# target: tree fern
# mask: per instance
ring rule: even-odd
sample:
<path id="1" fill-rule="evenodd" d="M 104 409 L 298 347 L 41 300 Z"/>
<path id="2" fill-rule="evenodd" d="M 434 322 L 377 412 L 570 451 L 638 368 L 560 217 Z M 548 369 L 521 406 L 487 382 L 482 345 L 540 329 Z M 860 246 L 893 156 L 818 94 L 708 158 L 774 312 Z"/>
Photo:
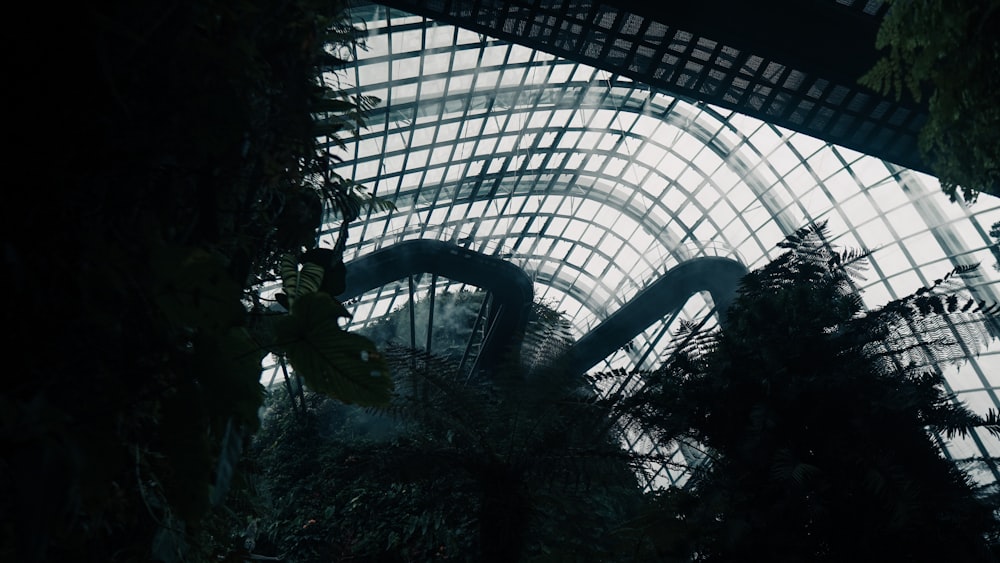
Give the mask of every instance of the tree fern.
<path id="1" fill-rule="evenodd" d="M 477 492 L 477 506 L 471 507 L 480 522 L 477 544 L 482 553 L 479 560 L 509 561 L 528 553 L 540 554 L 542 549 L 578 556 L 609 552 L 615 538 L 589 538 L 584 527 L 621 514 L 630 499 L 638 500 L 634 472 L 642 461 L 621 449 L 615 427 L 605 423 L 611 412 L 604 403 L 581 391 L 585 382 L 568 380 L 559 367 L 568 342 L 566 321 L 546 322 L 537 318 L 529 326 L 521 356 L 489 370 L 489 377 L 466 378 L 457 372 L 457 360 L 394 346 L 387 347 L 387 361 L 397 375 L 397 389 L 392 404 L 378 411 L 395 417 L 407 431 L 398 448 L 385 449 L 379 467 L 407 467 L 408 476 L 449 475 L 457 490 Z M 576 516 L 566 520 L 567 511 Z"/>
<path id="2" fill-rule="evenodd" d="M 711 455 L 691 476 L 687 491 L 660 521 L 673 535 L 680 520 L 687 535 L 662 548 L 677 556 L 713 560 L 844 560 L 852 557 L 928 559 L 947 544 L 940 556 L 975 560 L 988 558 L 988 538 L 998 530 L 991 508 L 981 501 L 963 473 L 940 455 L 931 435 L 965 436 L 979 428 L 996 433 L 998 414 L 976 415 L 945 390 L 938 364 L 960 361 L 986 344 L 985 320 L 997 317 L 997 307 L 975 301 L 964 289 L 964 281 L 976 272 L 973 267 L 959 267 L 911 295 L 866 312 L 854 286 L 856 275 L 864 270 L 867 251 L 838 251 L 827 243 L 825 225 L 810 225 L 793 233 L 779 246 L 787 252 L 745 277 L 723 328 L 693 337 L 685 327 L 682 342 L 660 368 L 644 375 L 644 382 L 619 407 L 665 446 L 670 442 L 697 444 Z"/>

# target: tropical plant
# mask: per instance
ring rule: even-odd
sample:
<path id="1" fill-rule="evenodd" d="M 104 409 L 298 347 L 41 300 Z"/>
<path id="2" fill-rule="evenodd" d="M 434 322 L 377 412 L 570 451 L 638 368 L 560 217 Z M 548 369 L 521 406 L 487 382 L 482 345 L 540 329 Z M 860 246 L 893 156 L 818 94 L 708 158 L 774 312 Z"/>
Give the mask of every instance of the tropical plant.
<path id="1" fill-rule="evenodd" d="M 8 344 L 19 351 L 12 371 L 19 374 L 1 398 L 0 561 L 69 560 L 85 553 L 98 560 L 199 560 L 203 554 L 195 543 L 205 515 L 221 510 L 240 450 L 256 427 L 263 394 L 259 382 L 263 343 L 256 336 L 257 284 L 277 275 L 279 257 L 314 245 L 325 206 L 345 220 L 358 216 L 351 204 L 371 198 L 351 182 L 324 174 L 338 137 L 354 131 L 373 99 L 345 97 L 322 77 L 342 63 L 356 36 L 339 1 L 182 1 L 168 3 L 118 1 L 76 4 L 57 18 L 42 12 L 25 18 L 49 22 L 39 47 L 22 53 L 11 93 L 32 124 L 11 132 L 26 156 L 16 160 L 37 163 L 46 188 L 22 190 L 18 210 L 6 205 L 2 214 L 12 236 L 4 238 L 5 291 L 18 296 L 7 309 L 8 321 L 21 323 Z M 291 313 L 282 330 L 313 341 L 321 319 Z M 51 131 L 72 129 L 73 139 L 57 160 L 43 165 L 36 157 L 52 149 Z M 38 104 L 65 91 L 72 84 L 74 103 Z M 317 293 L 301 298 L 319 300 L 329 313 L 338 313 Z M 290 359 L 302 356 L 281 343 Z"/>
<path id="2" fill-rule="evenodd" d="M 296 425 L 286 402 L 278 403 L 251 451 L 275 511 L 255 515 L 274 546 L 273 553 L 291 561 L 425 561 L 430 559 L 498 561 L 616 560 L 620 547 L 635 538 L 618 533 L 641 498 L 633 466 L 638 461 L 621 448 L 606 406 L 587 392 L 583 380 L 570 380 L 558 367 L 569 340 L 564 322 L 553 323 L 545 307 L 537 307 L 536 320 L 529 325 L 521 363 L 493 367 L 490 378 L 471 378 L 459 371 L 460 355 L 437 356 L 391 344 L 384 349 L 398 386 L 390 407 L 368 412 L 318 398 L 310 400 L 308 423 Z M 466 294 L 451 294 L 440 301 L 465 303 Z M 467 335 L 455 335 L 455 342 L 465 342 Z M 395 315 L 409 316 L 405 309 Z"/>
<path id="3" fill-rule="evenodd" d="M 304 417 L 279 392 L 269 397 L 266 422 L 246 455 L 247 474 L 257 485 L 256 489 L 238 491 L 239 516 L 228 528 L 242 530 L 252 521 L 256 529 L 254 554 L 276 557 L 289 562 L 332 561 L 396 561 L 463 560 L 471 550 L 473 519 L 467 509 L 474 499 L 467 498 L 442 476 L 422 474 L 420 479 L 404 477 L 408 467 L 394 467 L 386 462 L 393 452 L 409 443 L 406 430 L 393 420 L 319 394 L 307 393 L 308 411 Z M 229 546 L 239 546 L 243 541 L 230 532 Z"/>
<path id="4" fill-rule="evenodd" d="M 974 201 L 980 191 L 1000 196 L 1000 81 L 996 70 L 1000 65 L 1000 0 L 932 0 L 928 1 L 884 0 L 891 3 L 878 32 L 876 47 L 887 51 L 873 69 L 861 79 L 861 83 L 885 94 L 908 95 L 918 102 L 927 100 L 930 115 L 919 134 L 920 149 L 941 182 L 943 189 L 954 201 L 960 191 L 966 201 Z"/>
<path id="5" fill-rule="evenodd" d="M 947 392 L 938 364 L 961 360 L 989 339 L 982 320 L 997 316 L 999 310 L 963 294 L 963 280 L 975 274 L 975 267 L 959 267 L 911 295 L 867 312 L 855 285 L 867 265 L 868 251 L 838 251 L 828 244 L 824 225 L 809 225 L 790 236 L 780 245 L 786 251 L 771 263 L 746 275 L 722 329 L 705 332 L 683 328 L 681 342 L 661 368 L 645 375 L 645 385 L 621 405 L 625 413 L 664 444 L 675 442 L 702 451 L 701 463 L 691 465 L 688 485 L 660 493 L 645 521 L 663 559 L 719 561 L 990 560 L 998 528 L 993 506 L 984 502 L 969 476 L 942 455 L 937 441 L 984 430 L 997 435 L 1000 423 L 997 413 L 974 414 Z"/>
<path id="6" fill-rule="evenodd" d="M 388 403 L 392 387 L 387 364 L 373 342 L 364 336 L 347 332 L 339 324 L 338 319 L 352 316 L 343 305 L 327 291 L 321 291 L 326 277 L 334 275 L 331 270 L 312 262 L 305 262 L 300 269 L 297 259 L 287 254 L 281 261 L 282 287 L 284 291 L 281 301 L 288 304 L 288 315 L 274 315 L 265 317 L 269 325 L 264 333 L 270 336 L 268 347 L 288 360 L 310 388 L 344 402 L 371 406 Z M 344 284 L 342 280 L 333 284 L 339 287 Z"/>
<path id="7" fill-rule="evenodd" d="M 989 235 L 995 239 L 993 246 L 995 250 L 1000 248 L 1000 220 L 992 225 L 990 230 Z M 994 268 L 1000 272 L 1000 259 L 998 262 L 994 264 Z"/>

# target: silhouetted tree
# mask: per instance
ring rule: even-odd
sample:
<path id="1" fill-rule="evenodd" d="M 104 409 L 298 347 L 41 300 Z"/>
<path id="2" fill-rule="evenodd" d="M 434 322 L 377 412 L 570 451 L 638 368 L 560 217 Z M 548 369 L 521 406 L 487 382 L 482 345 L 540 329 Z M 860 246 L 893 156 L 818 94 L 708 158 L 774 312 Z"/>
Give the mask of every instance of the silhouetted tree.
<path id="1" fill-rule="evenodd" d="M 264 494 L 272 508 L 254 513 L 274 550 L 288 561 L 410 561 L 445 560 L 510 562 L 534 558 L 541 560 L 616 561 L 625 537 L 617 532 L 641 500 L 631 454 L 623 450 L 606 406 L 586 391 L 585 380 L 568 378 L 561 368 L 562 353 L 570 342 L 565 323 L 543 307 L 535 307 L 541 321 L 530 323 L 520 361 L 496 367 L 488 379 L 459 372 L 459 354 L 441 356 L 392 345 L 384 349 L 398 386 L 389 409 L 375 413 L 312 398 L 308 423 L 297 423 L 282 401 L 268 420 L 251 453 Z M 460 308 L 470 295 L 450 294 L 437 301 L 447 311 L 451 300 Z M 452 343 L 441 341 L 442 351 L 465 343 L 468 335 L 455 330 Z M 408 324 L 408 310 L 394 312 Z"/>
<path id="2" fill-rule="evenodd" d="M 867 251 L 836 251 L 826 242 L 825 227 L 813 225 L 796 232 L 780 245 L 787 251 L 768 265 L 747 275 L 722 330 L 701 333 L 689 328 L 676 351 L 624 405 L 629 414 L 664 443 L 675 441 L 704 451 L 704 460 L 693 467 L 687 487 L 661 492 L 651 525 L 665 559 L 719 561 L 968 561 L 991 560 L 997 524 L 992 507 L 983 501 L 967 475 L 943 456 L 933 436 L 965 436 L 979 426 L 997 434 L 997 415 L 976 416 L 945 391 L 937 363 L 964 358 L 961 344 L 976 350 L 987 338 L 982 320 L 998 312 L 962 294 L 962 279 L 975 274 L 973 267 L 961 267 L 913 294 L 867 312 L 853 282 L 866 266 Z"/>
<path id="3" fill-rule="evenodd" d="M 323 75 L 343 66 L 345 51 L 357 37 L 340 0 L 155 1 L 78 2 L 55 13 L 52 5 L 23 5 L 17 19 L 31 23 L 35 46 L 17 53 L 7 91 L 21 119 L 12 120 L 11 138 L 18 138 L 11 160 L 19 162 L 18 205 L 2 208 L 5 310 L 15 374 L 0 399 L 0 560 L 190 561 L 210 558 L 194 546 L 203 517 L 223 502 L 241 444 L 256 427 L 263 394 L 260 381 L 263 346 L 250 329 L 260 311 L 248 312 L 261 279 L 275 279 L 278 257 L 314 243 L 325 205 L 347 222 L 370 197 L 356 185 L 327 172 L 339 136 L 357 128 L 374 99 L 352 96 L 324 84 Z M 293 313 L 278 324 L 285 334 L 315 341 L 323 324 Z M 281 347 L 292 362 L 307 359 L 292 345 Z M 328 298 L 322 309 L 337 312 Z M 303 310 L 317 300 L 304 297 Z"/>

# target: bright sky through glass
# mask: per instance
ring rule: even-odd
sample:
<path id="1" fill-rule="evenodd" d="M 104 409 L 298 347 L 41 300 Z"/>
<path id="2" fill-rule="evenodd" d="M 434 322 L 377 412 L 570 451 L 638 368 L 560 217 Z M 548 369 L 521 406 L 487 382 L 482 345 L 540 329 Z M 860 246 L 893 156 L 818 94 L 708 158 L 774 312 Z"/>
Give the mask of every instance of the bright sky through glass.
<path id="1" fill-rule="evenodd" d="M 873 307 L 909 293 L 950 271 L 955 263 L 982 262 L 982 276 L 970 287 L 981 299 L 1000 300 L 1000 282 L 987 233 L 992 222 L 1000 221 L 1000 200 L 986 195 L 971 207 L 948 203 L 935 179 L 725 110 L 668 96 L 616 75 L 463 30 L 374 5 L 354 10 L 354 17 L 368 28 L 367 48 L 356 52 L 357 63 L 338 83 L 384 100 L 359 138 L 351 140 L 339 173 L 396 202 L 397 212 L 374 214 L 351 227 L 347 261 L 400 240 L 426 238 L 445 240 L 485 253 L 500 255 L 522 267 L 534 279 L 536 295 L 567 315 L 580 336 L 623 305 L 651 281 L 687 258 L 705 255 L 733 256 L 752 269 L 778 256 L 774 246 L 787 234 L 811 220 L 827 220 L 836 245 L 873 248 L 872 268 L 862 286 L 866 303 Z M 678 317 L 664 310 L 664 318 L 598 367 L 653 367 L 668 344 L 675 319 L 706 317 L 713 307 L 709 296 L 694 296 Z M 1000 346 L 994 345 L 969 365 L 945 368 L 955 391 L 977 411 L 998 407 L 996 388 L 1000 383 Z M 352 302 L 357 328 L 407 302 L 406 281 L 372 291 Z M 984 434 L 949 445 L 947 452 L 959 458 L 1000 452 L 1000 445 Z M 683 477 L 664 469 L 656 483 L 674 482 Z M 462 285 L 440 279 L 437 291 L 458 290 Z M 425 297 L 430 276 L 422 277 L 417 294 Z M 333 245 L 335 224 L 321 242 Z M 989 472 L 979 475 L 986 481 L 999 477 Z"/>

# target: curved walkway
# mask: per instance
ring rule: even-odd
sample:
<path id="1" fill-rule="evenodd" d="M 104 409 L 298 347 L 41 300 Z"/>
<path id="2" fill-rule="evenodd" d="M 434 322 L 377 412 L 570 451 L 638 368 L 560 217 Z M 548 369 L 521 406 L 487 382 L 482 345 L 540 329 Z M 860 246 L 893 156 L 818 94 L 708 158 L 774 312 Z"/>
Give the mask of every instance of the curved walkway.
<path id="1" fill-rule="evenodd" d="M 680 309 L 693 294 L 702 291 L 708 291 L 711 295 L 721 319 L 725 322 L 725 314 L 736 293 L 740 280 L 747 272 L 746 267 L 734 259 L 713 256 L 693 258 L 675 266 L 581 338 L 570 352 L 570 373 L 581 374 L 598 363 L 665 315 Z"/>
<path id="2" fill-rule="evenodd" d="M 492 326 L 491 335 L 482 352 L 480 363 L 488 366 L 504 352 L 517 346 L 526 326 L 533 298 L 533 287 L 530 277 L 522 270 L 509 262 L 437 240 L 420 239 L 399 242 L 347 263 L 346 289 L 340 297 L 345 300 L 411 275 L 423 273 L 436 274 L 490 291 L 497 306 L 488 326 Z M 730 258 L 710 256 L 690 259 L 672 268 L 580 339 L 570 351 L 570 373 L 581 374 L 598 363 L 658 320 L 682 307 L 693 294 L 703 291 L 710 293 L 721 318 L 725 321 L 725 312 L 735 296 L 740 279 L 748 272 L 744 265 Z"/>
<path id="3" fill-rule="evenodd" d="M 504 260 L 472 251 L 450 243 L 425 239 L 398 242 L 346 263 L 346 288 L 340 297 L 344 300 L 356 297 L 367 291 L 415 274 L 431 273 L 490 291 L 495 305 L 492 316 L 487 320 L 490 336 L 480 355 L 482 365 L 487 365 L 520 341 L 525 329 L 533 300 L 533 284 L 528 275 L 518 267 Z"/>

